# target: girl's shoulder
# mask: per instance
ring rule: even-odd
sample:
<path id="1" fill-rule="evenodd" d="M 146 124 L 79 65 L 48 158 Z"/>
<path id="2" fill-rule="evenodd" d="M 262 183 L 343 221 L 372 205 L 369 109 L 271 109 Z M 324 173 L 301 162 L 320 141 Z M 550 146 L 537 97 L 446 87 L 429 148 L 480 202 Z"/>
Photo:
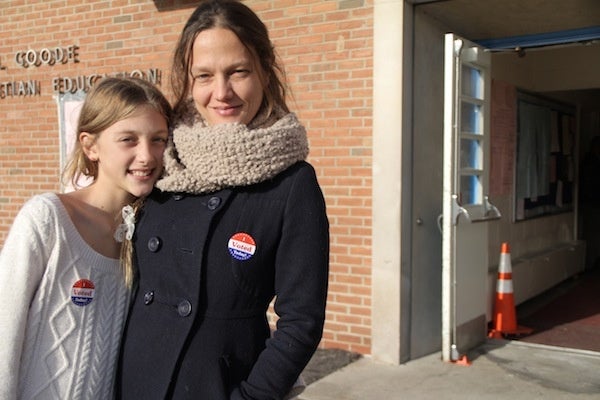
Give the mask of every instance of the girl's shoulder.
<path id="1" fill-rule="evenodd" d="M 33 196 L 24 203 L 19 213 L 22 216 L 36 218 L 42 218 L 42 221 L 47 220 L 49 215 L 59 215 L 64 210 L 57 194 L 50 192 L 39 194 Z"/>
<path id="2" fill-rule="evenodd" d="M 61 208 L 60 201 L 55 193 L 44 193 L 42 194 L 34 195 L 25 202 L 17 214 L 14 220 L 10 230 L 9 236 L 27 238 L 28 241 L 40 240 L 42 242 L 52 242 L 56 228 L 62 223 L 61 216 L 66 214 Z"/>

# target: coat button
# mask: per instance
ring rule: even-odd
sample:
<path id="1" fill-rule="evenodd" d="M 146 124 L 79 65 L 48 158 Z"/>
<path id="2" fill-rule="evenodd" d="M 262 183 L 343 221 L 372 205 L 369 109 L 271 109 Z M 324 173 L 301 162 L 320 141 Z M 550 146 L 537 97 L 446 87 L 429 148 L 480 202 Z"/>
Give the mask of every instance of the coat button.
<path id="1" fill-rule="evenodd" d="M 149 239 L 147 245 L 148 249 L 152 252 L 157 252 L 159 249 L 161 245 L 161 241 L 160 238 L 156 237 L 153 237 Z"/>
<path id="2" fill-rule="evenodd" d="M 215 196 L 216 197 L 211 197 L 208 202 L 207 206 L 209 210 L 214 210 L 218 208 L 221 202 L 221 200 L 220 198 Z"/>
<path id="3" fill-rule="evenodd" d="M 153 291 L 149 291 L 144 294 L 144 304 L 147 305 L 151 304 L 153 301 L 154 296 L 154 292 Z"/>
<path id="4" fill-rule="evenodd" d="M 175 201 L 179 201 L 180 200 L 184 197 L 183 194 L 173 194 L 172 197 Z"/>
<path id="5" fill-rule="evenodd" d="M 178 304 L 177 309 L 178 314 L 182 317 L 186 317 L 190 315 L 192 308 L 192 306 L 190 302 L 186 300 L 183 300 Z"/>

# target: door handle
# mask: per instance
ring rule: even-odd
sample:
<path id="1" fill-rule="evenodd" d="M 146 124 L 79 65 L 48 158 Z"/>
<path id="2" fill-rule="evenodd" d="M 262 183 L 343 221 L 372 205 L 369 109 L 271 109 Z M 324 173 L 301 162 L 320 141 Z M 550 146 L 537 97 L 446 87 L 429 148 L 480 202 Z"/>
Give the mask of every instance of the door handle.
<path id="1" fill-rule="evenodd" d="M 462 215 L 466 220 L 467 222 L 471 222 L 471 218 L 468 211 L 458 203 L 458 195 L 454 194 L 452 196 L 451 202 L 452 224 L 457 225 L 459 221 L 459 217 Z M 439 231 L 443 234 L 442 221 L 443 223 L 443 214 L 440 214 L 437 219 L 437 223 Z M 492 205 L 488 202 L 489 206 L 493 207 L 499 215 L 499 213 L 496 207 Z"/>
<path id="2" fill-rule="evenodd" d="M 471 219 L 468 211 L 464 208 L 458 203 L 458 195 L 454 194 L 452 196 L 452 221 L 453 225 L 457 225 L 458 224 L 458 220 L 461 215 L 469 222 L 471 222 Z"/>
<path id="3" fill-rule="evenodd" d="M 477 208 L 477 211 L 474 216 L 471 216 L 470 222 L 476 223 L 477 222 L 484 222 L 489 221 L 496 220 L 501 218 L 501 214 L 497 207 L 492 204 L 489 200 L 488 195 L 484 196 L 481 204 L 481 208 Z"/>
<path id="4" fill-rule="evenodd" d="M 484 197 L 482 205 L 484 209 L 484 214 L 483 214 L 486 219 L 497 219 L 501 218 L 501 214 L 497 207 L 492 204 L 489 200 L 489 196 L 484 196 Z"/>

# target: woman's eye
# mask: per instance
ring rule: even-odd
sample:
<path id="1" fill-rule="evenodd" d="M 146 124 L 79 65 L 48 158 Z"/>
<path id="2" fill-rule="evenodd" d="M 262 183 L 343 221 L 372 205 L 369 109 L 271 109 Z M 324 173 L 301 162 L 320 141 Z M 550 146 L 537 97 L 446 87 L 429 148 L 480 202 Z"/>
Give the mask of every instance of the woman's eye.
<path id="1" fill-rule="evenodd" d="M 243 77 L 248 75 L 251 72 L 247 69 L 237 69 L 234 71 L 234 75 L 239 77 Z"/>
<path id="2" fill-rule="evenodd" d="M 208 80 L 210 76 L 209 74 L 201 73 L 202 74 L 198 74 L 194 76 L 193 77 L 194 81 L 198 81 L 202 82 Z"/>

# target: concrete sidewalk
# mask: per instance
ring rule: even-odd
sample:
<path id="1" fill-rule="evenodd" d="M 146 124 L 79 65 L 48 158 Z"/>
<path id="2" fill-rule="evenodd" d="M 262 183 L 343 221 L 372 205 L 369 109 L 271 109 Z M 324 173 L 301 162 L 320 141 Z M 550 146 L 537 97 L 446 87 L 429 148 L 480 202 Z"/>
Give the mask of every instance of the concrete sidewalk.
<path id="1" fill-rule="evenodd" d="M 600 399 L 600 353 L 503 340 L 490 340 L 468 354 L 471 365 L 465 366 L 441 361 L 441 353 L 437 353 L 397 366 L 379 363 L 367 358 L 363 358 L 309 385 L 299 397 L 300 400 L 341 400 L 448 399 L 508 399 L 513 400 L 530 399 Z"/>

